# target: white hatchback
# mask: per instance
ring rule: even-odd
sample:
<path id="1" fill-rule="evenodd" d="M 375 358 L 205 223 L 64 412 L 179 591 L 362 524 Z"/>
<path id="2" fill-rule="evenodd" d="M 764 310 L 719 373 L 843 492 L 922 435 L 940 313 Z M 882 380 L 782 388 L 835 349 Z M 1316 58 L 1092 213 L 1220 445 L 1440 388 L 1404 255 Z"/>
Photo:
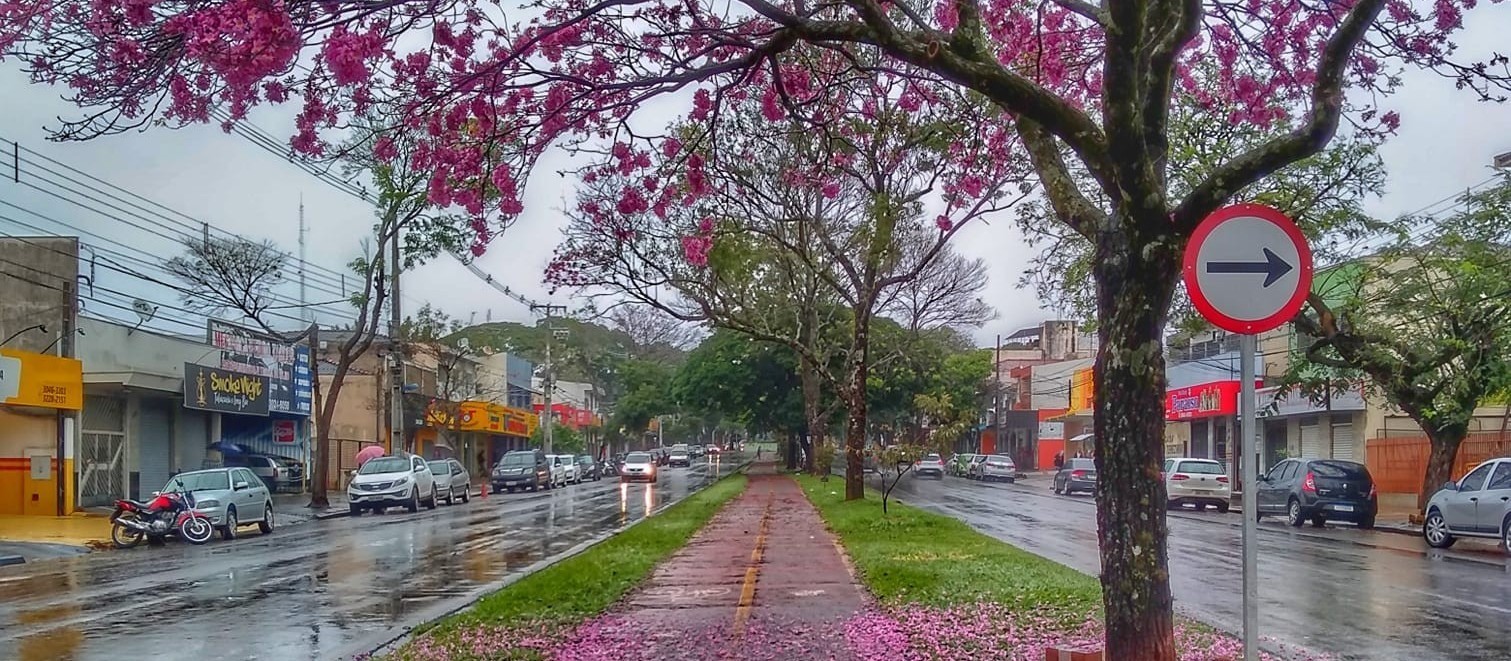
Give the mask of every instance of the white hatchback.
<path id="1" fill-rule="evenodd" d="M 1171 458 L 1164 462 L 1162 472 L 1167 491 L 1167 506 L 1178 507 L 1190 503 L 1199 510 L 1209 505 L 1216 507 L 1219 512 L 1225 513 L 1229 511 L 1231 500 L 1231 491 L 1226 469 L 1221 463 L 1210 459 L 1190 458 Z"/>

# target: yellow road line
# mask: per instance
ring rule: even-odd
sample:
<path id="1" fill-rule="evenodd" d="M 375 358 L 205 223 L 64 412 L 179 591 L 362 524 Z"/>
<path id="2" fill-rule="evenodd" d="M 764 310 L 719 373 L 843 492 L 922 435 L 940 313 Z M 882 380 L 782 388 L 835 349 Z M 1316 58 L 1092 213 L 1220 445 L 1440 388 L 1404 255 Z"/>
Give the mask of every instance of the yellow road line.
<path id="1" fill-rule="evenodd" d="M 734 621 L 734 634 L 737 639 L 743 635 L 753 604 L 756 585 L 758 579 L 760 562 L 762 558 L 770 521 L 772 502 L 768 500 L 762 516 L 755 546 L 751 552 L 750 561 L 745 573 L 738 605 L 736 609 Z"/>

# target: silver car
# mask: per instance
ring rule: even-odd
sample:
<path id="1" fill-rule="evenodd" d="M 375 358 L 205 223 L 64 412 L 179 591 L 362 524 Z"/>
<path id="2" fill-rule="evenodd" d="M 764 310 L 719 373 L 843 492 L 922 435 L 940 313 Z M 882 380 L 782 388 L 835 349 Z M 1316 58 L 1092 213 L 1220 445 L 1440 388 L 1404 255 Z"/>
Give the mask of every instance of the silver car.
<path id="1" fill-rule="evenodd" d="M 428 462 L 439 496 L 445 497 L 447 505 L 454 505 L 459 497 L 465 503 L 470 501 L 470 490 L 471 484 L 470 475 L 462 465 L 454 458 L 444 460 L 435 460 Z"/>
<path id="2" fill-rule="evenodd" d="M 1005 455 L 995 455 L 988 455 L 976 464 L 974 469 L 978 478 L 983 481 L 1004 480 L 1010 483 L 1015 482 L 1017 472 L 1015 464 L 1011 458 Z"/>
<path id="3" fill-rule="evenodd" d="M 1424 539 L 1433 548 L 1446 548 L 1453 545 L 1459 537 L 1500 538 L 1504 550 L 1511 554 L 1511 456 L 1484 461 L 1457 482 L 1446 483 L 1429 501 L 1423 528 Z"/>
<path id="4" fill-rule="evenodd" d="M 269 490 L 259 478 L 245 467 L 228 467 L 182 473 L 170 479 L 161 492 L 192 493 L 196 510 L 208 517 L 225 540 L 235 539 L 239 527 L 256 524 L 264 535 L 274 530 L 274 513 Z"/>

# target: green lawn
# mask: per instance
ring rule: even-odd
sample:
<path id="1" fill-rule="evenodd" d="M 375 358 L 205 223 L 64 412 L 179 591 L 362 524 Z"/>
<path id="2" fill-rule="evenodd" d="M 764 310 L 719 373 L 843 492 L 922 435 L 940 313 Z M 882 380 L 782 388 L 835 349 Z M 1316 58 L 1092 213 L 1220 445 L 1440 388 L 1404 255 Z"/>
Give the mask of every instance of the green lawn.
<path id="1" fill-rule="evenodd" d="M 832 530 L 839 537 L 868 589 L 885 604 L 916 603 L 941 607 L 990 601 L 1018 610 L 1059 611 L 1070 617 L 1083 617 L 1088 613 L 1101 611 L 1100 583 L 1092 577 L 977 532 L 958 520 L 894 502 L 889 503 L 889 514 L 883 515 L 879 497 L 844 503 L 842 480 L 823 481 L 807 475 L 797 478 Z"/>
<path id="2" fill-rule="evenodd" d="M 602 613 L 651 574 L 654 567 L 685 545 L 692 535 L 704 526 L 723 505 L 745 489 L 746 477 L 737 473 L 729 476 L 579 554 L 526 577 L 482 599 L 472 607 L 436 624 L 424 635 L 441 638 L 474 625 L 511 625 L 525 623 L 575 623 Z M 406 658 L 405 650 L 400 650 L 396 656 Z"/>

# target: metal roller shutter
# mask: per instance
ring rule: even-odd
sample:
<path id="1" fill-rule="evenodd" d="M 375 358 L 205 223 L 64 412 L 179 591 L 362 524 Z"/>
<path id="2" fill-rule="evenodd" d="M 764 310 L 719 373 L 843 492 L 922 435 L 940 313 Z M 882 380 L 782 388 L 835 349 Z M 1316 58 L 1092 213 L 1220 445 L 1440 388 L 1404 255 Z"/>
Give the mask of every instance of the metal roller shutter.
<path id="1" fill-rule="evenodd" d="M 1332 458 L 1336 459 L 1353 461 L 1355 456 L 1354 441 L 1351 424 L 1338 424 L 1332 426 L 1333 439 Z"/>
<path id="2" fill-rule="evenodd" d="M 135 439 L 139 459 L 138 466 L 139 477 L 137 498 L 141 499 L 162 488 L 171 476 L 173 462 L 171 437 L 173 432 L 171 404 L 164 401 L 143 399 L 140 404 L 137 433 Z"/>
<path id="3" fill-rule="evenodd" d="M 1323 437 L 1321 427 L 1315 424 L 1311 425 L 1304 425 L 1300 426 L 1301 444 L 1301 457 L 1306 458 L 1323 458 Z"/>

